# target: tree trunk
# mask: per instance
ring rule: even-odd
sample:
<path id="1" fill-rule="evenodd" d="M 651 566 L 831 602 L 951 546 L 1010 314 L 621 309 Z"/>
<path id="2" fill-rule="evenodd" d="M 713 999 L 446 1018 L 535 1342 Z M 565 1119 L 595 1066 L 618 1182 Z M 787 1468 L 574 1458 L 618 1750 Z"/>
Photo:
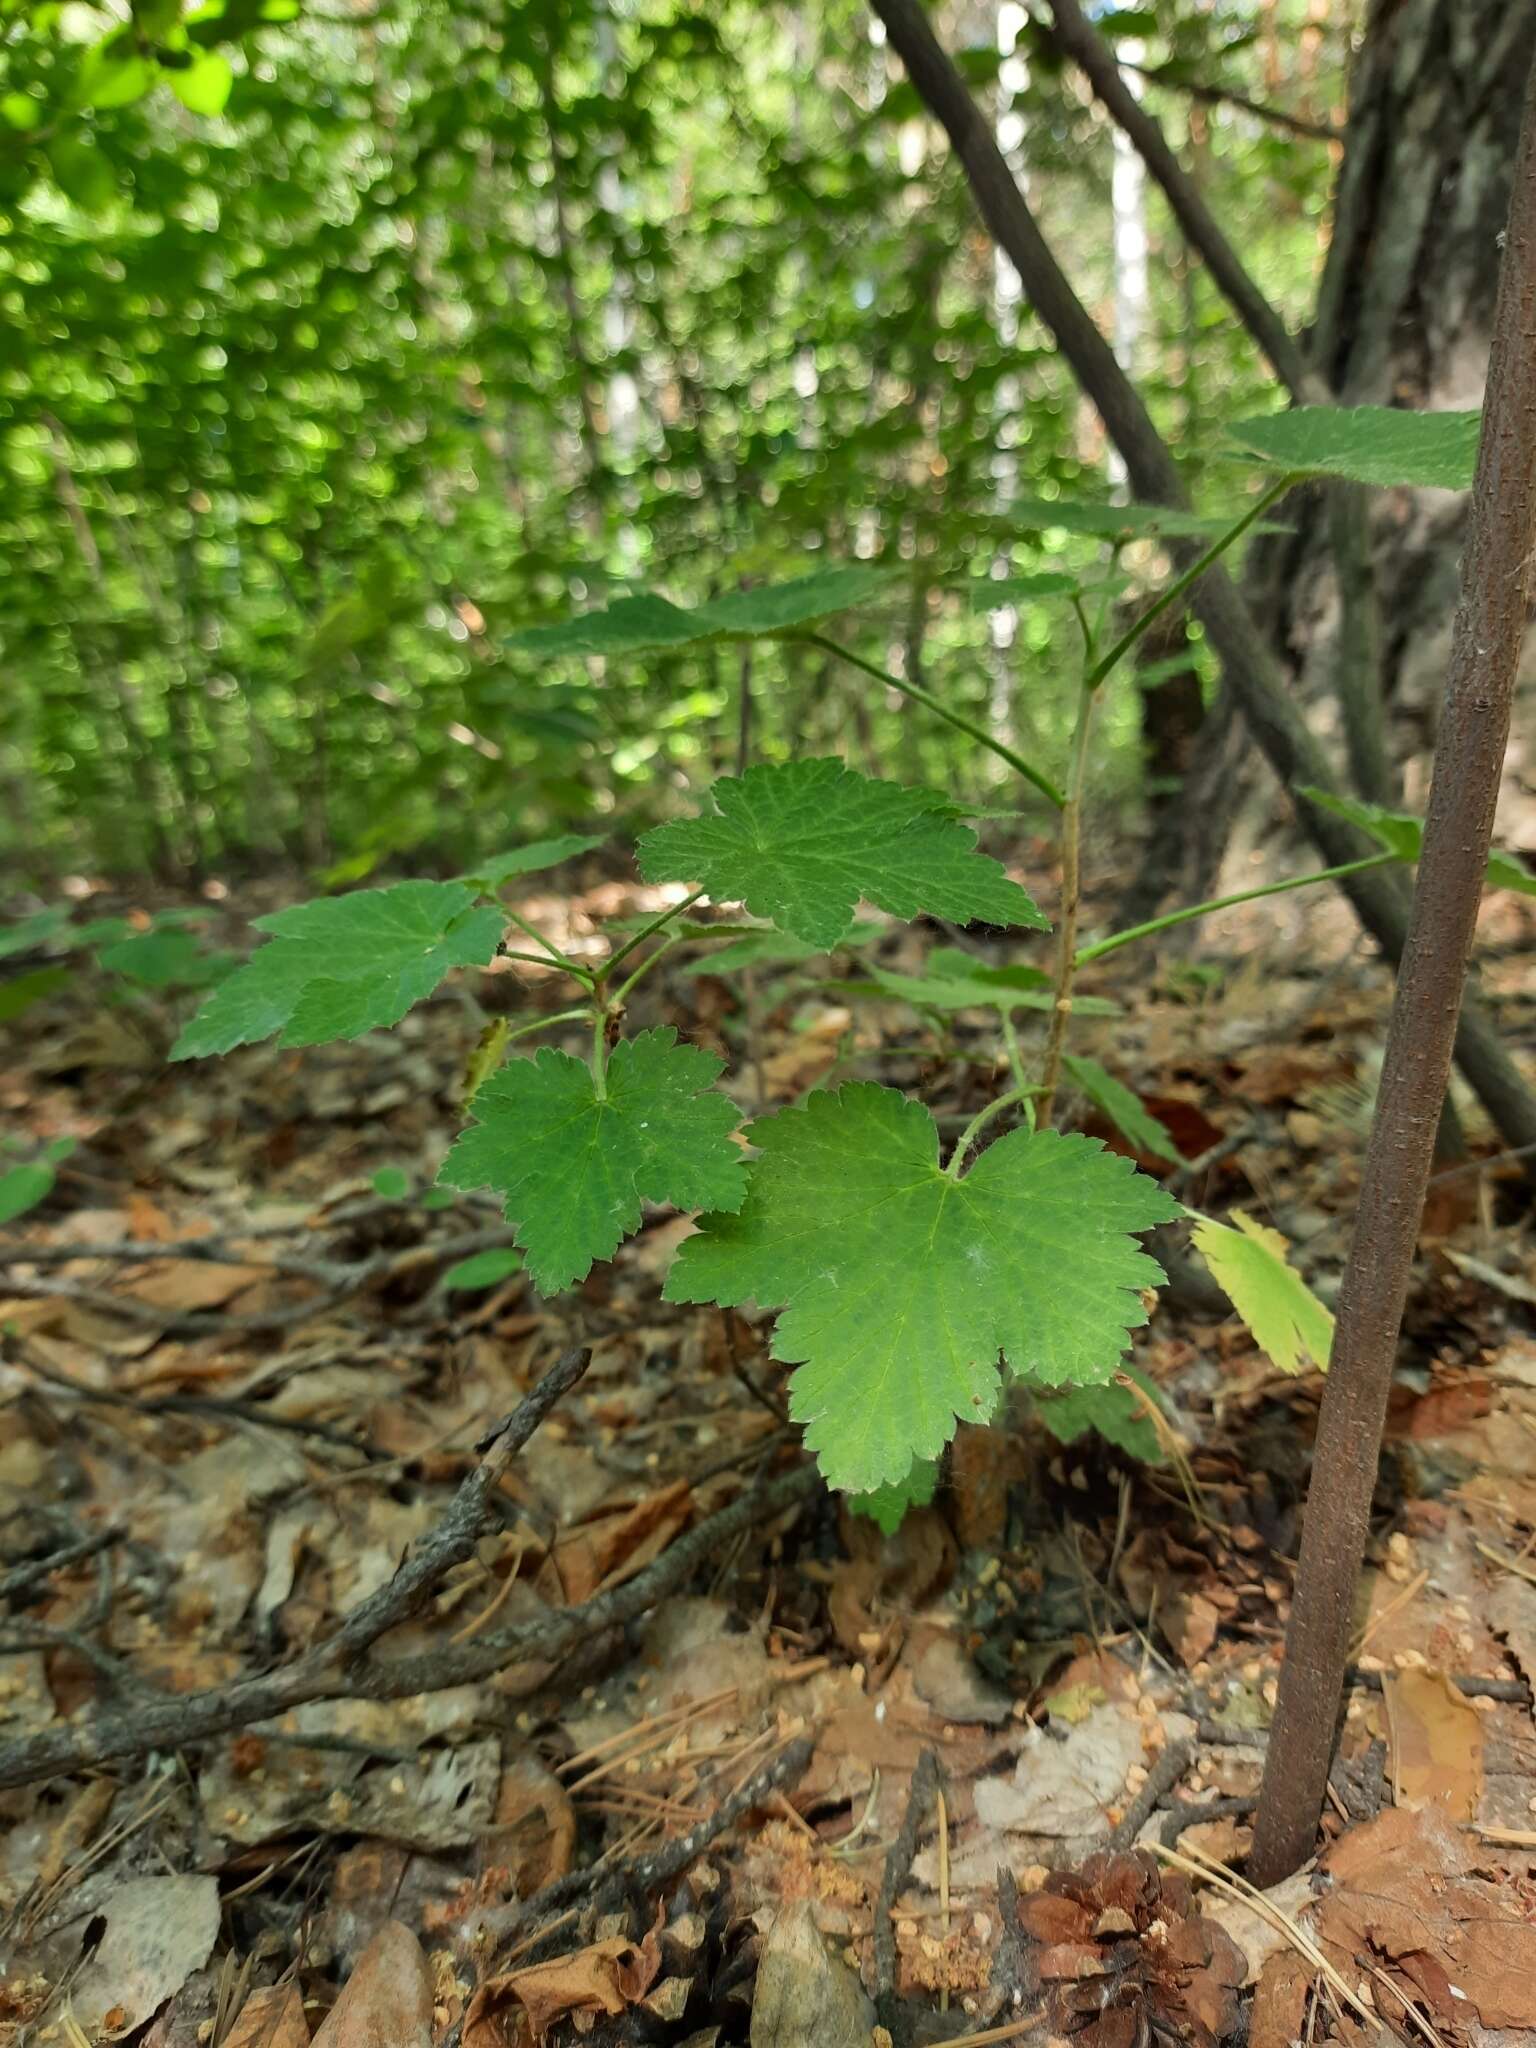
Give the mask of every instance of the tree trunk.
<path id="1" fill-rule="evenodd" d="M 1356 70 L 1332 233 L 1311 340 L 1311 359 L 1342 402 L 1444 410 L 1481 404 L 1499 255 L 1519 125 L 1521 89 L 1536 50 L 1536 0 L 1372 0 Z M 1372 493 L 1370 520 L 1390 753 L 1404 764 L 1408 806 L 1423 809 L 1428 752 L 1434 741 L 1456 600 L 1466 503 L 1443 492 Z M 1276 548 L 1269 563 L 1276 637 L 1305 701 L 1336 703 L 1331 686 L 1341 608 L 1324 494 L 1309 493 L 1295 537 Z M 1505 776 L 1536 775 L 1536 761 L 1522 757 L 1519 716 Z"/>
<path id="2" fill-rule="evenodd" d="M 1311 361 L 1342 402 L 1447 409 L 1479 406 L 1485 379 L 1501 225 L 1507 211 L 1524 78 L 1536 49 L 1536 0 L 1371 0 L 1356 65 L 1331 239 L 1308 349 Z M 1388 762 L 1365 780 L 1401 786 L 1407 807 L 1422 811 L 1455 607 L 1465 502 L 1442 492 L 1370 493 L 1368 518 Z M 1358 784 L 1363 751 L 1340 702 L 1338 664 L 1348 656 L 1329 500 L 1315 489 L 1303 495 L 1291 534 L 1255 545 L 1248 588 L 1312 724 Z M 1272 801 L 1260 764 L 1247 761 L 1236 775 L 1218 729 L 1205 737 L 1197 757 L 1217 770 L 1189 795 L 1202 806 L 1203 832 L 1188 857 L 1164 838 L 1149 860 L 1142 893 L 1199 894 L 1209 883 L 1212 845 L 1220 846 L 1244 801 Z M 1536 791 L 1536 753 L 1517 709 L 1505 780 Z"/>

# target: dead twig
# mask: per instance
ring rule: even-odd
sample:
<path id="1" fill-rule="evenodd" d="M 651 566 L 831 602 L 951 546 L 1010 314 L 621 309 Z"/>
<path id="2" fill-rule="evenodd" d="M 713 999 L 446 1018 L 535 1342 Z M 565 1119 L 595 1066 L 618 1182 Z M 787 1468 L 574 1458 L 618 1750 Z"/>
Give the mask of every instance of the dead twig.
<path id="1" fill-rule="evenodd" d="M 1195 1750 L 1192 1742 L 1185 1740 L 1168 1744 L 1150 1771 L 1140 1791 L 1120 1821 L 1109 1834 L 1105 1847 L 1112 1851 L 1120 1851 L 1132 1847 L 1156 1808 L 1173 1789 L 1190 1765 Z"/>
<path id="2" fill-rule="evenodd" d="M 311 1439 L 359 1455 L 367 1462 L 383 1459 L 384 1453 L 337 1427 L 310 1419 L 280 1415 L 258 1403 L 231 1397 L 179 1394 L 155 1396 L 137 1395 L 110 1388 L 89 1388 L 38 1359 L 30 1347 L 22 1345 L 18 1361 L 48 1385 L 87 1404 L 131 1411 L 147 1416 L 180 1415 L 216 1420 L 236 1420 Z"/>
<path id="3" fill-rule="evenodd" d="M 369 1658 L 364 1653 L 417 1606 L 453 1566 L 471 1555 L 497 1477 L 549 1408 L 585 1369 L 585 1353 L 568 1354 L 532 1392 L 497 1436 L 487 1457 L 465 1481 L 441 1524 L 387 1584 L 346 1617 L 332 1636 L 289 1665 L 236 1680 L 225 1687 L 156 1701 L 22 1739 L 0 1749 L 0 1789 L 94 1767 L 115 1757 L 172 1750 L 277 1716 L 313 1700 L 339 1698 L 387 1699 L 421 1695 L 482 1679 L 520 1661 L 549 1659 L 633 1619 L 714 1555 L 724 1541 L 792 1504 L 817 1483 L 816 1467 L 806 1464 L 749 1492 L 690 1531 L 642 1573 L 577 1606 L 487 1632 L 474 1640 L 397 1658 Z"/>
<path id="4" fill-rule="evenodd" d="M 930 1747 L 924 1750 L 913 1773 L 904 1818 L 885 1860 L 873 1928 L 876 1980 L 875 1994 L 877 2018 L 898 2048 L 910 2035 L 910 2024 L 896 1992 L 897 1961 L 894 1907 L 910 1876 L 923 1818 L 934 1805 L 940 1782 L 937 1753 Z"/>
<path id="5" fill-rule="evenodd" d="M 808 1766 L 815 1748 L 807 1737 L 792 1740 L 688 1832 L 624 1863 L 611 1866 L 599 1864 L 564 1875 L 531 1896 L 519 1916 L 519 1925 L 529 1924 L 544 1914 L 561 1911 L 591 1894 L 597 1911 L 614 1910 L 625 1898 L 641 1898 L 683 1873 L 721 1835 L 774 1792 L 796 1783 Z"/>
<path id="6" fill-rule="evenodd" d="M 113 1524 L 54 1550 L 45 1556 L 16 1566 L 0 1575 L 0 1599 L 6 1599 L 29 1589 L 55 1572 L 92 1556 L 122 1541 L 125 1533 L 120 1526 Z"/>
<path id="7" fill-rule="evenodd" d="M 4 1290 L 12 1297 L 62 1299 L 135 1324 L 155 1327 L 162 1335 L 247 1334 L 285 1330 L 334 1308 L 372 1283 L 398 1277 L 421 1265 L 434 1265 L 515 1243 L 515 1233 L 508 1225 L 463 1233 L 455 1237 L 375 1254 L 351 1264 L 292 1259 L 257 1261 L 276 1270 L 315 1281 L 328 1289 L 325 1293 L 265 1310 L 238 1315 L 206 1310 L 178 1312 L 81 1283 L 8 1274 Z M 17 1262 L 46 1263 L 43 1247 L 8 1247 L 7 1255 Z M 151 1258 L 208 1256 L 159 1246 L 137 1248 Z M 73 1250 L 74 1257 L 113 1257 L 111 1247 Z M 232 1253 L 216 1261 L 227 1264 L 248 1263 Z"/>

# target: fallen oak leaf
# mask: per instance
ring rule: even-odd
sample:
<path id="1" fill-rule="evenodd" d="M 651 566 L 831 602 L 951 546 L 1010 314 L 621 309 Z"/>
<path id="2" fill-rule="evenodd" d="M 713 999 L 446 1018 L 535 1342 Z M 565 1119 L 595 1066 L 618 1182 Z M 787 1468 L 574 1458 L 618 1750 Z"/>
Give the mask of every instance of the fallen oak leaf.
<path id="1" fill-rule="evenodd" d="M 502 2048 L 509 2036 L 506 2024 L 510 2007 L 520 2007 L 535 2040 L 541 2039 L 555 2022 L 571 2014 L 588 2013 L 617 2018 L 648 1993 L 661 1969 L 661 1951 L 653 1929 L 639 1945 L 621 1937 L 609 1937 L 555 1960 L 489 1978 L 475 1993 L 466 2012 L 463 2034 L 464 2048 Z"/>

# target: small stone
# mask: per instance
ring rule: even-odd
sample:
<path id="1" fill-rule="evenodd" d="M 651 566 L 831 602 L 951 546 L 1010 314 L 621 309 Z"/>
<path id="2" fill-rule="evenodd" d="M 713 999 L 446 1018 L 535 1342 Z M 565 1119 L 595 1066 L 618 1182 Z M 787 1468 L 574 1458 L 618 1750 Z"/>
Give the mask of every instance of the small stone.
<path id="1" fill-rule="evenodd" d="M 754 1994 L 749 2033 L 751 2048 L 804 2048 L 808 2042 L 819 2048 L 867 2048 L 874 2022 L 874 2007 L 855 1972 L 828 1952 L 808 1901 L 797 1901 L 782 1908 L 763 1947 Z"/>

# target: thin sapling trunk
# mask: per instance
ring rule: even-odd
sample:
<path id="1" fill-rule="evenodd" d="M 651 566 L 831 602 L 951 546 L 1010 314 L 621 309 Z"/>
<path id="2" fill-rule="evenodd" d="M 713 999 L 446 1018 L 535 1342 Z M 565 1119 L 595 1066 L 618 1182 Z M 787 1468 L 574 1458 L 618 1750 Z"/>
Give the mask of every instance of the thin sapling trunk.
<path id="1" fill-rule="evenodd" d="M 1257 1885 L 1273 1885 L 1312 1853 L 1332 1752 L 1386 1407 L 1492 833 L 1520 652 L 1536 580 L 1536 92 L 1528 88 L 1498 295 L 1482 436 L 1440 734 L 1415 897 L 1390 1022 L 1381 1080 L 1321 1411 L 1292 1613 L 1249 1874 Z"/>

